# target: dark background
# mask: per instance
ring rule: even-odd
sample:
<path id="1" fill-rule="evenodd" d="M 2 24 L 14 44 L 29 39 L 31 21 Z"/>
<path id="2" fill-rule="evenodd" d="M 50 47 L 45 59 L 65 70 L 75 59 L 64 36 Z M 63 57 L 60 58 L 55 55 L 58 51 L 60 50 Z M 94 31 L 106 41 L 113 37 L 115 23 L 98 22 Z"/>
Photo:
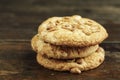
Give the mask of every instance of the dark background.
<path id="1" fill-rule="evenodd" d="M 0 80 L 61 80 L 59 79 L 66 80 L 96 80 L 119 80 L 120 78 L 119 73 L 120 75 L 120 0 L 0 0 Z M 105 61 L 99 68 L 85 72 L 79 75 L 71 74 L 67 72 L 59 72 L 46 69 L 37 64 L 36 59 L 35 60 L 36 54 L 32 50 L 30 45 L 30 41 L 31 39 L 37 32 L 38 27 L 42 21 L 43 22 L 46 19 L 53 16 L 60 16 L 77 15 L 75 14 L 80 15 L 83 17 L 87 17 L 97 21 L 98 22 L 104 26 L 107 30 L 109 34 L 109 36 L 101 45 L 106 51 L 106 59 Z"/>

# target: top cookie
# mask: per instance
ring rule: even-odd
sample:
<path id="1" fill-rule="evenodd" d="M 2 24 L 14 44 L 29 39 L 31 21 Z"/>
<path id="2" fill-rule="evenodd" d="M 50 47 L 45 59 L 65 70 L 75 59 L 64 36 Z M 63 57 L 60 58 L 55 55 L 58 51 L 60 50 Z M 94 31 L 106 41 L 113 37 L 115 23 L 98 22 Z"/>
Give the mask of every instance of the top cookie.
<path id="1" fill-rule="evenodd" d="M 96 22 L 90 19 L 86 18 L 82 18 L 82 17 L 78 15 L 73 15 L 75 16 L 58 17 L 53 17 L 48 19 L 42 23 L 39 27 L 38 32 L 41 36 L 41 37 L 43 40 L 52 44 L 58 45 L 75 46 L 83 47 L 88 46 L 95 45 L 100 43 L 106 38 L 107 38 L 108 35 L 106 31 L 103 27 L 103 26 Z"/>

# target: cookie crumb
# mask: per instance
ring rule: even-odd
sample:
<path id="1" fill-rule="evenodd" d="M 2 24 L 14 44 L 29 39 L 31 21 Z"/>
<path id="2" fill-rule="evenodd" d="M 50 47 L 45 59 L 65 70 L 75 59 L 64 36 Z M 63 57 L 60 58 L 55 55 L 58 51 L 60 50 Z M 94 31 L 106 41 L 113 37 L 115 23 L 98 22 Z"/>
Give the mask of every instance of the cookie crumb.
<path id="1" fill-rule="evenodd" d="M 72 73 L 76 73 L 80 74 L 81 72 L 81 70 L 77 68 L 73 68 L 69 71 Z"/>

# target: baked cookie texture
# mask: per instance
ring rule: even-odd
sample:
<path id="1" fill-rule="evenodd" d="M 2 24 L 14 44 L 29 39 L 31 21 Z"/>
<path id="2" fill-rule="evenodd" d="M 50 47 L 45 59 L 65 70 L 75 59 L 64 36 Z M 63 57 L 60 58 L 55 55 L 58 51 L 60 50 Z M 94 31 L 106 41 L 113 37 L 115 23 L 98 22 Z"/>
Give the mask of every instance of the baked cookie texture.
<path id="1" fill-rule="evenodd" d="M 49 57 L 47 58 L 62 59 L 71 59 L 85 57 L 90 55 L 95 52 L 98 48 L 100 46 L 96 45 L 87 47 L 80 48 L 82 47 L 75 47 L 61 46 L 55 45 L 48 43 L 47 43 L 42 40 L 40 35 L 38 34 L 34 36 L 32 40 L 32 46 L 34 51 L 36 51 L 36 52 L 41 54 L 42 55 Z"/>
<path id="2" fill-rule="evenodd" d="M 31 42 L 31 46 L 34 51 L 37 52 L 37 48 L 38 48 L 37 42 L 39 39 L 38 40 L 38 35 L 36 35 L 32 38 Z"/>
<path id="3" fill-rule="evenodd" d="M 81 71 L 84 71 L 96 68 L 97 67 L 104 61 L 105 53 L 103 49 L 101 48 L 97 48 L 99 49 L 95 51 L 97 52 L 95 52 L 89 56 L 82 58 L 75 59 L 71 60 L 63 60 L 51 59 L 41 55 L 42 54 L 37 54 L 37 59 L 38 63 L 45 67 L 49 69 L 51 69 L 59 71 L 70 71 L 72 73 L 81 73 Z"/>
<path id="4" fill-rule="evenodd" d="M 99 47 L 99 45 L 102 41 L 108 37 L 108 34 L 104 27 L 95 21 L 87 18 L 82 18 L 81 16 L 77 15 L 72 15 L 74 16 L 56 17 L 52 17 L 48 19 L 41 24 L 38 29 L 38 33 L 32 38 L 31 43 L 32 48 L 37 54 L 36 59 L 37 57 L 37 62 L 46 68 L 59 71 L 68 71 L 72 73 L 80 73 L 83 71 L 84 71 L 96 68 L 101 64 L 102 64 L 105 58 L 105 52 L 103 48 Z"/>
<path id="5" fill-rule="evenodd" d="M 102 25 L 101 25 L 95 21 L 87 18 L 82 18 L 82 17 L 78 15 L 73 15 L 75 16 L 58 17 L 53 17 L 48 19 L 41 24 L 38 29 L 38 33 L 40 34 L 42 39 L 46 42 L 56 45 L 76 46 L 83 47 L 95 45 L 100 43 L 109 36 L 108 35 L 108 34 Z"/>

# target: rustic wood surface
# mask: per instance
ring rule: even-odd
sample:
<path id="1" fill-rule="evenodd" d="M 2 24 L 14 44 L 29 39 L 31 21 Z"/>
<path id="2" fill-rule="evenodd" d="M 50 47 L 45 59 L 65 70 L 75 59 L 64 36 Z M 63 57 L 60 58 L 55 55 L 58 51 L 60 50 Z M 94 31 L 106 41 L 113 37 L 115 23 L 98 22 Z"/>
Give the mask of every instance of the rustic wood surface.
<path id="1" fill-rule="evenodd" d="M 120 80 L 120 34 L 120 0 L 0 0 L 0 80 Z M 49 17 L 53 16 L 57 16 L 74 15 L 74 14 L 78 14 L 84 17 L 87 17 L 95 20 L 102 24 L 107 30 L 109 34 L 109 38 L 106 39 L 101 45 L 106 51 L 106 58 L 103 64 L 99 67 L 93 70 L 88 71 L 84 72 L 81 74 L 71 74 L 67 72 L 62 72 L 54 71 L 46 69 L 39 65 L 36 61 L 36 53 L 31 49 L 30 42 L 31 39 L 37 32 L 38 27 L 40 23 Z"/>

